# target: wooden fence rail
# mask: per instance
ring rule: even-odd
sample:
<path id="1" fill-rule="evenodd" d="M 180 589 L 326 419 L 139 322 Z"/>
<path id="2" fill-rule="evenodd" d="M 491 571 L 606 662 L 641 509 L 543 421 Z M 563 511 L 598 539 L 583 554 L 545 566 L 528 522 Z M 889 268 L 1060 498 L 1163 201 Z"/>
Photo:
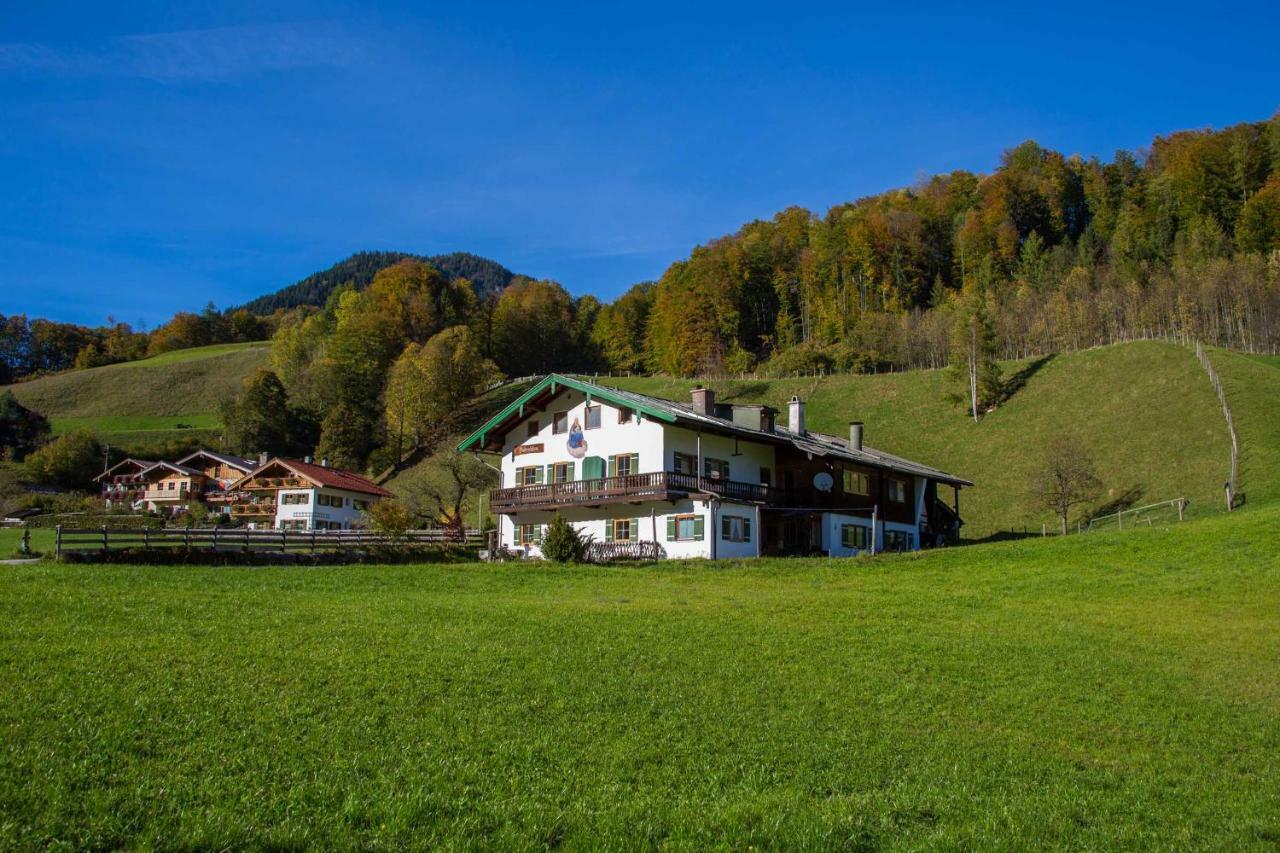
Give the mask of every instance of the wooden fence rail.
<path id="1" fill-rule="evenodd" d="M 1119 530 L 1125 529 L 1126 517 L 1131 517 L 1128 523 L 1130 527 L 1136 526 L 1144 514 L 1149 520 L 1156 510 L 1167 508 L 1176 509 L 1179 522 L 1184 519 L 1188 501 L 1184 496 L 1166 501 L 1124 510 L 1114 513 L 1090 518 L 1084 526 L 1084 531 L 1092 531 L 1114 520 Z"/>
<path id="2" fill-rule="evenodd" d="M 88 528 L 66 528 L 59 526 L 55 528 L 55 554 L 60 557 L 67 552 L 103 552 L 126 549 L 196 549 L 227 552 L 320 553 L 350 551 L 373 546 L 390 547 L 400 545 L 455 545 L 480 548 L 487 542 L 485 533 L 471 527 L 461 531 L 442 528 L 408 531 L 402 535 L 389 536 L 369 531 L 252 530 L 245 528 L 166 529 Z"/>

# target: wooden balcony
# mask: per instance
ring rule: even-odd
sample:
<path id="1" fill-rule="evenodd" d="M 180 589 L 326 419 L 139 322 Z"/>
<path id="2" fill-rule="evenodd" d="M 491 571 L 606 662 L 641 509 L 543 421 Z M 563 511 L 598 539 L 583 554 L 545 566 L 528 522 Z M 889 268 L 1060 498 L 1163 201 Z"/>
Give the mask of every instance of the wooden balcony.
<path id="1" fill-rule="evenodd" d="M 277 509 L 275 502 L 264 502 L 259 503 L 251 502 L 236 503 L 231 506 L 231 515 L 234 517 L 274 517 Z"/>
<path id="2" fill-rule="evenodd" d="M 262 477 L 251 480 L 240 487 L 246 490 L 254 490 L 261 491 L 283 489 L 306 489 L 312 487 L 310 483 L 300 478 L 286 477 L 276 477 L 268 478 Z"/>
<path id="3" fill-rule="evenodd" d="M 673 472 L 654 472 L 650 473 L 497 489 L 490 493 L 491 506 L 494 512 L 507 513 L 529 509 L 551 509 L 575 506 L 593 507 L 612 503 L 663 500 L 671 501 L 697 494 L 713 494 L 727 499 L 748 502 L 769 503 L 771 490 L 767 486 Z"/>

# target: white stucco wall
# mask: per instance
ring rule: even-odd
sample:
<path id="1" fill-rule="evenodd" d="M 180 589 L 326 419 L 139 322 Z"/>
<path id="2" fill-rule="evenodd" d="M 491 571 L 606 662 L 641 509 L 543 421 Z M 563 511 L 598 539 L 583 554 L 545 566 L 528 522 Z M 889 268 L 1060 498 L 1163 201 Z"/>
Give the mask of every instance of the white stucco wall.
<path id="1" fill-rule="evenodd" d="M 556 397 L 545 412 L 528 409 L 525 418 L 508 433 L 503 449 L 501 488 L 516 485 L 516 470 L 526 466 L 573 462 L 575 466 L 575 479 L 581 479 L 583 461 L 586 456 L 595 456 L 606 460 L 610 456 L 629 453 L 639 453 L 638 473 L 664 470 L 662 465 L 663 427 L 658 423 L 633 417 L 625 424 L 618 424 L 618 409 L 605 401 L 592 402 L 602 406 L 600 429 L 584 429 L 583 435 L 588 447 L 582 459 L 569 453 L 567 433 L 553 434 L 553 413 L 567 412 L 570 425 L 576 419 L 585 426 L 585 395 L 575 390 L 568 390 Z M 543 444 L 543 451 L 518 455 L 512 454 L 515 447 Z M 536 436 L 527 436 L 527 423 L 535 419 L 540 427 Z"/>
<path id="2" fill-rule="evenodd" d="M 330 524 L 340 523 L 343 529 L 349 529 L 362 520 L 364 511 L 356 508 L 356 501 L 374 502 L 378 499 L 371 495 L 330 488 L 318 489 L 282 489 L 277 494 L 276 518 L 273 526 L 278 529 L 286 521 L 305 521 L 305 529 L 315 529 L 315 522 L 324 521 Z M 317 497 L 321 494 L 342 499 L 343 506 L 322 506 L 317 503 Z M 293 504 L 283 504 L 285 494 L 292 495 L 303 494 L 307 499 L 305 503 Z"/>

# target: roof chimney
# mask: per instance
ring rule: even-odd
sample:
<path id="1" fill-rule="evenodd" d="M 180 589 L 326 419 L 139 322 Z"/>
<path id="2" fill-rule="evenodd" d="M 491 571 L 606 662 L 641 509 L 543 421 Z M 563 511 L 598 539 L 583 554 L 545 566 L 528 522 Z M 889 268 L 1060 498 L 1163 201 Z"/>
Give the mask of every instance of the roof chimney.
<path id="1" fill-rule="evenodd" d="M 313 456 L 311 455 L 306 455 L 303 461 L 308 464 L 311 464 L 313 461 Z"/>
<path id="2" fill-rule="evenodd" d="M 715 410 L 715 393 L 710 389 L 699 386 L 692 389 L 692 401 L 693 407 L 698 413 L 710 416 L 714 416 Z"/>
<path id="3" fill-rule="evenodd" d="M 258 454 L 258 465 L 264 465 L 268 461 L 269 455 L 267 452 L 263 451 Z"/>
<path id="4" fill-rule="evenodd" d="M 863 447 L 863 422 L 857 421 L 849 423 L 849 449 L 854 450 L 861 451 Z"/>
<path id="5" fill-rule="evenodd" d="M 329 461 L 326 457 L 322 457 L 320 462 L 320 466 L 327 468 L 329 465 Z"/>
<path id="6" fill-rule="evenodd" d="M 806 433 L 804 422 L 804 402 L 797 396 L 792 396 L 788 403 L 788 430 L 797 435 L 805 435 Z"/>

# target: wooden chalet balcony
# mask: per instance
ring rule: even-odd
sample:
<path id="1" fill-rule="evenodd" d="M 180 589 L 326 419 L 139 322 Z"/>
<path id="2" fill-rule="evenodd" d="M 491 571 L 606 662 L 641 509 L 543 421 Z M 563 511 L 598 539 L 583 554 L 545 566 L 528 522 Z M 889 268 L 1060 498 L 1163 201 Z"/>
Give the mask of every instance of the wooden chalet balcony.
<path id="1" fill-rule="evenodd" d="M 312 484 L 299 478 L 285 477 L 275 477 L 271 478 L 255 478 L 240 488 L 247 490 L 274 490 L 284 488 L 288 489 L 305 488 L 310 488 Z"/>
<path id="2" fill-rule="evenodd" d="M 676 500 L 694 494 L 710 493 L 733 500 L 766 503 L 770 501 L 770 488 L 760 485 L 673 472 L 649 473 L 497 489 L 490 492 L 491 506 L 495 512 L 512 512 L 524 509 L 548 509 L 572 506 L 594 506 L 612 503 L 648 500 Z"/>
<path id="3" fill-rule="evenodd" d="M 276 513 L 276 503 L 264 501 L 262 502 L 244 502 L 231 505 L 231 515 L 234 517 L 257 517 L 274 516 Z"/>

